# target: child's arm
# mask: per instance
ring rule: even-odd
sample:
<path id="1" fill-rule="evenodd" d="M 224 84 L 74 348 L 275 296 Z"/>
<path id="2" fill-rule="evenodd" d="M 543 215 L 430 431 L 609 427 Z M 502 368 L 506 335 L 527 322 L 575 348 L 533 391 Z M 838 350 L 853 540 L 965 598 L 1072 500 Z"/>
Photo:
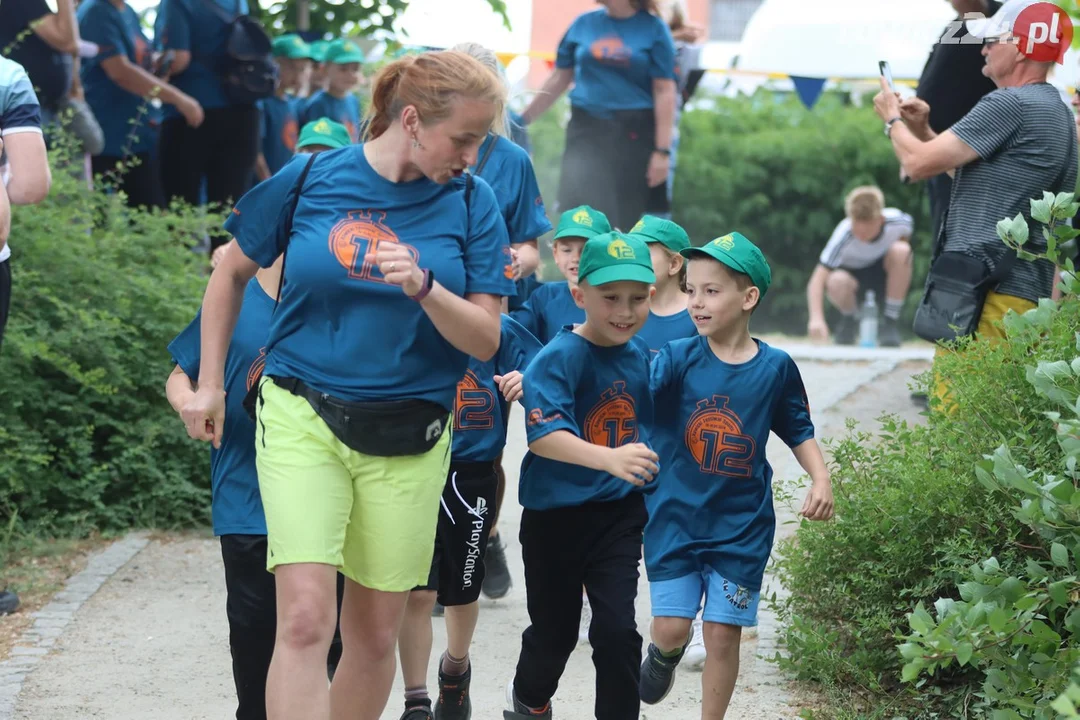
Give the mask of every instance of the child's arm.
<path id="1" fill-rule="evenodd" d="M 522 399 L 524 395 L 523 382 L 523 374 L 515 370 L 502 375 L 495 375 L 494 380 L 498 384 L 500 392 L 508 403 L 512 403 Z"/>
<path id="2" fill-rule="evenodd" d="M 637 486 L 642 486 L 653 479 L 659 470 L 657 454 L 642 443 L 629 444 L 614 449 L 592 444 L 565 430 L 558 430 L 529 443 L 529 450 L 541 457 L 605 472 Z"/>
<path id="3" fill-rule="evenodd" d="M 166 385 L 166 396 L 173 409 L 179 414 L 195 394 L 195 385 L 178 364 L 168 377 Z"/>
<path id="4" fill-rule="evenodd" d="M 829 472 L 827 468 L 819 446 L 814 438 L 812 438 L 791 449 L 794 455 L 802 468 L 810 475 L 812 484 L 803 504 L 800 514 L 810 520 L 830 520 L 834 514 L 834 501 Z"/>
<path id="5" fill-rule="evenodd" d="M 263 153 L 261 151 L 256 160 L 254 170 L 257 181 L 261 182 L 269 178 L 272 174 L 269 169 L 268 164 Z"/>

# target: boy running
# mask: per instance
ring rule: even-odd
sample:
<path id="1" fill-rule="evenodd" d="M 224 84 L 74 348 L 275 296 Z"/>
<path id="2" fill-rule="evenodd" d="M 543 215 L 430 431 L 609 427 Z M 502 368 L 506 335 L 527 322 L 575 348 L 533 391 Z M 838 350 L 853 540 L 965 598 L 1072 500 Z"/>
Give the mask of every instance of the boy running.
<path id="1" fill-rule="evenodd" d="M 552 717 L 551 702 L 568 659 L 577 644 L 583 584 L 595 611 L 590 632 L 596 676 L 595 716 L 600 720 L 622 720 L 639 717 L 638 670 L 642 643 L 636 627 L 635 610 L 643 529 L 647 517 L 642 491 L 658 471 L 657 455 L 647 446 L 653 408 L 648 386 L 649 352 L 644 342 L 635 337 L 647 317 L 654 275 L 647 246 L 637 238 L 610 232 L 584 242 L 573 300 L 584 309 L 585 323 L 573 329 L 565 328 L 536 357 L 525 372 L 524 387 L 529 449 L 521 468 L 519 498 L 523 507 L 520 534 L 531 625 L 524 632 L 516 674 L 507 691 L 506 720 Z"/>
<path id="2" fill-rule="evenodd" d="M 749 329 L 750 316 L 771 283 L 771 271 L 761 251 L 740 233 L 730 233 L 700 248 L 685 249 L 689 310 L 700 336 L 673 341 L 661 349 L 651 366 L 651 385 L 656 413 L 653 433 L 664 473 L 648 503 L 650 515 L 645 532 L 645 555 L 653 612 L 652 641 L 640 670 L 640 700 L 651 705 L 660 702 L 672 688 L 675 672 L 704 596 L 704 635 L 707 657 L 703 674 L 702 720 L 723 718 L 737 681 L 741 628 L 755 625 L 765 565 L 771 553 L 775 524 L 771 485 L 772 471 L 766 459 L 766 443 L 772 430 L 788 445 L 813 482 L 800 514 L 811 520 L 829 520 L 834 510 L 829 474 L 814 436 L 805 390 L 797 366 L 787 354 L 751 337 Z"/>
<path id="3" fill-rule="evenodd" d="M 691 246 L 689 237 L 684 229 L 672 221 L 645 214 L 632 229 L 630 234 L 637 236 L 648 244 L 656 280 L 655 285 L 656 291 L 651 300 L 649 318 L 641 332 L 641 337 L 649 346 L 653 355 L 671 340 L 697 336 L 697 331 L 687 309 L 687 297 L 682 287 L 685 259 L 680 253 Z"/>
<path id="4" fill-rule="evenodd" d="M 611 226 L 605 215 L 588 206 L 580 206 L 562 213 L 553 240 L 553 254 L 556 265 L 565 278 L 563 282 L 544 283 L 538 286 L 526 302 L 512 313 L 512 317 L 524 326 L 538 339 L 546 345 L 558 334 L 565 325 L 584 323 L 585 315 L 572 294 L 572 288 L 577 285 L 583 248 L 588 239 L 611 232 Z"/>

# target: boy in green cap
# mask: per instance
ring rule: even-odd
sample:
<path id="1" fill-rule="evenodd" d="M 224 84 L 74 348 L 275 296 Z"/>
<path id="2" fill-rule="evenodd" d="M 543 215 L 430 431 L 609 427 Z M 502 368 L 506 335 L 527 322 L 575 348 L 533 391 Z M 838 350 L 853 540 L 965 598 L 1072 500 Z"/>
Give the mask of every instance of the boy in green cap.
<path id="1" fill-rule="evenodd" d="M 275 38 L 272 44 L 272 53 L 279 70 L 279 77 L 274 96 L 258 101 L 257 105 L 261 115 L 261 138 L 260 153 L 256 161 L 255 172 L 258 181 L 264 180 L 277 172 L 293 157 L 296 147 L 299 124 L 299 95 L 308 84 L 311 71 L 311 47 L 297 34 L 288 34 Z"/>
<path id="2" fill-rule="evenodd" d="M 330 43 L 325 40 L 317 40 L 310 43 L 313 65 L 307 93 L 302 97 L 309 98 L 319 91 L 326 89 L 327 79 L 326 53 Z"/>
<path id="3" fill-rule="evenodd" d="M 583 205 L 562 213 L 552 241 L 552 251 L 556 265 L 565 278 L 564 282 L 545 283 L 536 288 L 526 302 L 511 313 L 512 317 L 528 329 L 538 339 L 545 344 L 552 340 L 564 326 L 583 322 L 585 318 L 583 311 L 575 302 L 572 292 L 578 281 L 578 273 L 583 249 L 588 239 L 611 232 L 610 223 L 604 214 L 588 206 Z"/>
<path id="4" fill-rule="evenodd" d="M 339 39 L 330 43 L 326 51 L 327 81 L 326 89 L 314 93 L 308 101 L 303 112 L 303 122 L 306 123 L 321 117 L 327 117 L 347 127 L 352 142 L 358 142 L 361 117 L 361 109 L 359 100 L 353 93 L 359 82 L 360 65 L 365 58 L 360 48 L 353 40 Z"/>
<path id="5" fill-rule="evenodd" d="M 314 153 L 346 147 L 351 144 L 347 128 L 339 123 L 324 117 L 308 123 L 302 128 L 297 145 L 297 152 Z"/>
<path id="6" fill-rule="evenodd" d="M 586 587 L 592 606 L 604 609 L 593 617 L 589 634 L 597 676 L 596 708 L 604 708 L 600 717 L 631 718 L 639 717 L 638 674 L 642 646 L 635 619 L 642 532 L 647 516 L 643 494 L 653 489 L 652 479 L 658 471 L 657 456 L 649 446 L 653 409 L 649 388 L 649 350 L 636 334 L 644 324 L 655 279 L 647 246 L 637 237 L 611 231 L 588 239 L 582 251 L 572 298 L 585 313 L 584 323 L 573 329 L 563 328 L 526 368 L 523 382 L 529 449 L 521 467 L 519 499 L 523 507 L 520 533 L 531 624 L 524 632 L 516 674 L 507 691 L 506 720 L 552 718 L 551 700 L 575 643 L 582 611 L 581 588 Z"/>
<path id="7" fill-rule="evenodd" d="M 642 339 L 646 341 L 654 355 L 670 340 L 697 336 L 697 331 L 687 310 L 687 297 L 682 288 L 685 259 L 680 253 L 690 247 L 690 239 L 685 230 L 673 221 L 645 214 L 629 232 L 648 244 L 656 278 L 656 290 L 651 303 L 649 319 L 641 333 Z"/>
<path id="8" fill-rule="evenodd" d="M 706 657 L 702 680 L 702 718 L 724 718 L 737 678 L 742 627 L 755 626 L 765 566 L 771 552 L 776 521 L 771 490 L 772 471 L 766 458 L 766 444 L 773 431 L 789 446 L 813 482 L 799 514 L 812 521 L 832 518 L 833 502 L 830 477 L 814 434 L 806 393 L 798 368 L 788 354 L 750 336 L 749 319 L 771 282 L 771 270 L 760 249 L 736 231 L 698 248 L 684 248 L 689 311 L 701 336 L 669 342 L 653 360 L 650 386 L 656 411 L 651 434 L 664 472 L 648 501 L 649 517 L 644 536 L 645 558 L 652 603 L 652 641 L 640 669 L 640 699 L 647 704 L 658 704 L 673 687 L 675 670 L 691 638 L 691 626 L 704 601 L 703 632 Z"/>

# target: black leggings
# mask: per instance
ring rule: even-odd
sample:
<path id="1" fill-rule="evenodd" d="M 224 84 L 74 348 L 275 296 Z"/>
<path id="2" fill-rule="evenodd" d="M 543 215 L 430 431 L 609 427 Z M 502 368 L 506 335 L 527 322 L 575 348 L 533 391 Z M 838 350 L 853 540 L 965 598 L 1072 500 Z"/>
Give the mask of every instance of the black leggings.
<path id="1" fill-rule="evenodd" d="M 670 210 L 665 183 L 650 189 L 646 176 L 655 141 L 655 118 L 653 110 L 617 112 L 612 119 L 599 118 L 574 107 L 566 133 L 566 146 L 562 159 L 558 204 L 560 213 L 585 203 L 605 214 L 614 229 L 628 231 L 645 214 L 664 214 Z"/>
<path id="2" fill-rule="evenodd" d="M 3 336 L 9 314 L 12 284 L 10 265 L 10 258 L 0 262 L 0 344 L 2 344 Z"/>
<path id="3" fill-rule="evenodd" d="M 105 183 L 115 186 L 126 194 L 128 207 L 139 207 L 163 208 L 166 204 L 161 191 L 159 169 L 153 162 L 153 155 L 149 151 L 126 157 L 100 155 L 92 158 L 92 171 L 95 176 L 102 176 Z M 123 170 L 116 169 L 119 163 L 126 164 Z"/>
<path id="4" fill-rule="evenodd" d="M 191 128 L 183 118 L 170 118 L 162 124 L 160 154 L 162 186 L 166 200 L 179 198 L 192 205 L 199 204 L 202 184 L 206 180 L 207 202 L 227 207 L 237 201 L 249 188 L 254 165 L 259 154 L 260 116 L 256 106 L 230 106 L 206 110 L 204 122 L 197 128 Z M 229 237 L 222 231 L 218 230 L 211 234 L 211 250 L 226 243 Z"/>

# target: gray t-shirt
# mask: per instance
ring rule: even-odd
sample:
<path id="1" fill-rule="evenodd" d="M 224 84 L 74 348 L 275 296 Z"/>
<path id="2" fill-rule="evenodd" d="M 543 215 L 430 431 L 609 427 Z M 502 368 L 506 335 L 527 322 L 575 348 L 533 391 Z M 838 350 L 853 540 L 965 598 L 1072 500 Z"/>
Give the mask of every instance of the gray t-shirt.
<path id="1" fill-rule="evenodd" d="M 1041 199 L 1043 191 L 1072 192 L 1076 183 L 1078 161 L 1076 128 L 1071 110 L 1063 103 L 1057 89 L 1045 82 L 996 90 L 984 96 L 972 110 L 952 127 L 951 131 L 978 154 L 980 158 L 957 170 L 954 182 L 945 229 L 944 250 L 964 253 L 981 259 L 993 268 L 1008 249 L 997 235 L 996 224 L 1001 219 L 1023 213 L 1030 226 L 1029 242 L 1025 247 L 1033 252 L 1043 252 L 1046 248 L 1041 225 L 1030 218 L 1030 199 Z M 1034 301 L 1051 296 L 1054 268 L 1048 261 L 1027 262 L 1019 259 L 1010 273 L 998 287 L 997 292 Z"/>

